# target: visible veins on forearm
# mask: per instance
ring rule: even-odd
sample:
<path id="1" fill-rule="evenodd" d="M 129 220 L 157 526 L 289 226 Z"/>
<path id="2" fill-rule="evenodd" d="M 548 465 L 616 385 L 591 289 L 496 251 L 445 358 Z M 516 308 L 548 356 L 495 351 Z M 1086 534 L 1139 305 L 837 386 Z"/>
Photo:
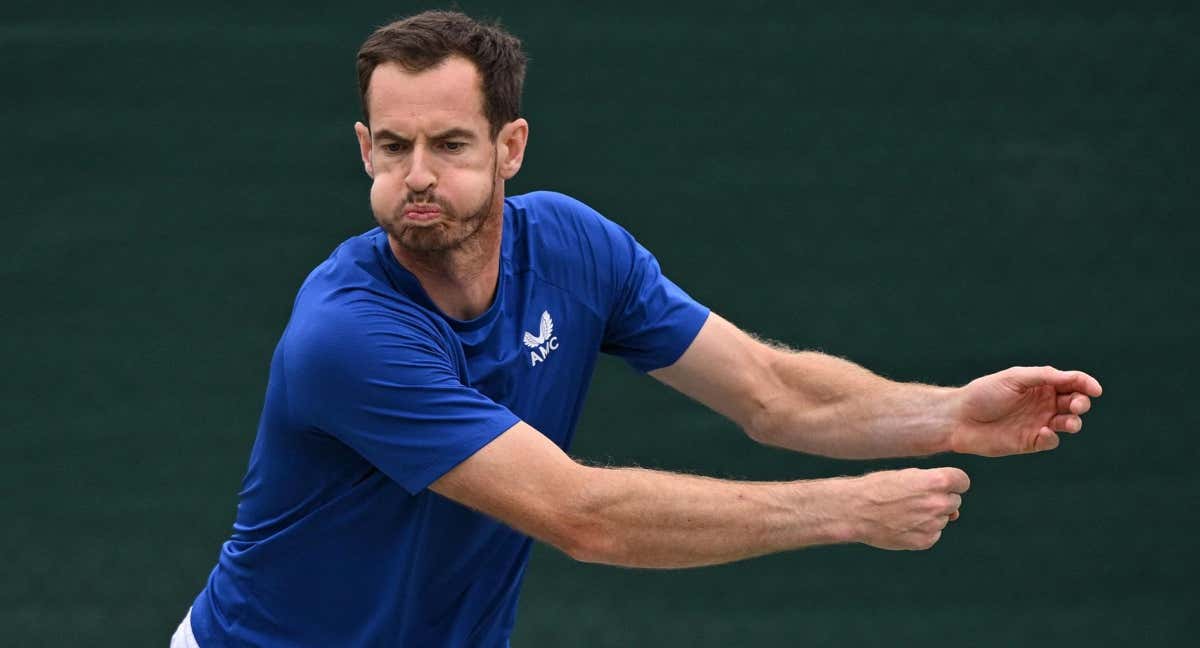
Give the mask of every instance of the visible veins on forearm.
<path id="1" fill-rule="evenodd" d="M 847 360 L 817 352 L 805 351 L 796 352 L 776 348 L 771 365 L 773 393 L 768 399 L 751 436 L 764 443 L 804 452 L 842 458 L 872 458 L 931 454 L 942 450 L 941 443 L 949 423 L 945 406 L 950 388 L 891 381 Z"/>

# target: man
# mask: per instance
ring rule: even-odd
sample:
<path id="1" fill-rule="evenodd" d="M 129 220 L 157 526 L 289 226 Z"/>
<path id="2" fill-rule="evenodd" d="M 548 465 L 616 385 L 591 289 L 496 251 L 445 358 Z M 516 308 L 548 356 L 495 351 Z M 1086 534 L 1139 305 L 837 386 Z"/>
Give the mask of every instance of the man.
<path id="1" fill-rule="evenodd" d="M 530 128 L 518 111 L 525 58 L 515 37 L 457 13 L 427 12 L 379 29 L 365 42 L 357 58 L 365 120 L 355 126 L 378 228 L 345 242 L 305 280 L 273 358 L 265 403 L 231 538 L 222 547 L 217 565 L 177 633 L 172 645 L 229 646 L 506 646 L 533 537 L 582 561 L 664 568 L 714 564 L 820 544 L 857 542 L 888 549 L 928 549 L 957 516 L 969 478 L 956 468 L 878 472 L 852 478 L 772 483 L 735 482 L 647 470 L 582 466 L 566 455 L 598 352 L 611 353 L 726 416 L 761 443 L 835 457 L 858 458 L 926 455 L 947 451 L 993 456 L 1053 449 L 1059 432 L 1078 432 L 1100 383 L 1082 372 L 1018 366 L 955 388 L 893 383 L 839 358 L 764 345 L 697 303 L 664 276 L 654 257 L 625 231 L 573 198 L 545 192 L 505 198 L 504 185 L 521 167 Z"/>

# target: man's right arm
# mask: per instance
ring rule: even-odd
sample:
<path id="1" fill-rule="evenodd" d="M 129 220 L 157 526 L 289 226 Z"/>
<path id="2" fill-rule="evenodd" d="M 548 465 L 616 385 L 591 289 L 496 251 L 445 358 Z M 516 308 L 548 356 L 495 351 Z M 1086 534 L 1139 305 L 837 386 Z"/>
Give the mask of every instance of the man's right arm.
<path id="1" fill-rule="evenodd" d="M 730 562 L 761 555 L 817 545 L 856 542 L 889 549 L 925 549 L 935 544 L 947 522 L 955 518 L 969 482 L 965 473 L 955 468 L 874 472 L 860 477 L 784 482 L 739 482 L 642 469 L 588 467 L 575 462 L 538 431 L 521 421 L 429 486 L 439 494 L 499 520 L 582 561 L 646 568 L 681 568 Z"/>

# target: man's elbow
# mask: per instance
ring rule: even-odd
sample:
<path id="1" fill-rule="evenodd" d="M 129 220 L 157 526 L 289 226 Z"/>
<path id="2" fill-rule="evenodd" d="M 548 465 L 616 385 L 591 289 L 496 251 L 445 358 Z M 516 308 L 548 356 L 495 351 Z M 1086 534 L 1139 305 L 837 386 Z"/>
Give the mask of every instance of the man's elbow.
<path id="1" fill-rule="evenodd" d="M 556 547 L 574 560 L 580 562 L 597 564 L 616 565 L 622 564 L 620 551 L 613 535 L 595 529 L 583 528 L 573 532 L 569 537 L 564 538 Z"/>
<path id="2" fill-rule="evenodd" d="M 780 446 L 779 439 L 783 429 L 797 418 L 795 395 L 787 381 L 787 376 L 795 371 L 793 366 L 798 360 L 798 353 L 756 340 L 753 350 L 754 363 L 748 369 L 753 377 L 747 381 L 754 386 L 744 399 L 735 420 L 750 439 L 762 445 Z"/>
<path id="3" fill-rule="evenodd" d="M 765 446 L 809 453 L 821 454 L 817 449 L 810 447 L 810 440 L 822 430 L 832 429 L 838 414 L 835 406 L 824 404 L 819 405 L 787 403 L 780 401 L 775 406 L 766 408 L 755 424 L 744 426 L 743 431 L 751 440 Z"/>
<path id="4" fill-rule="evenodd" d="M 737 422 L 748 438 L 760 444 L 770 446 L 777 446 L 779 431 L 788 408 L 783 394 L 784 390 L 777 385 L 766 385 L 751 399 Z"/>
<path id="5" fill-rule="evenodd" d="M 580 562 L 619 565 L 622 557 L 620 534 L 606 520 L 602 514 L 602 508 L 599 504 L 595 486 L 601 475 L 593 473 L 590 485 L 567 497 L 561 498 L 553 516 L 553 521 L 545 539 L 550 544 L 573 559 Z"/>
<path id="6" fill-rule="evenodd" d="M 773 436 L 769 432 L 769 428 L 762 425 L 744 425 L 742 429 L 745 435 L 753 441 L 759 444 L 767 446 L 773 446 L 777 444 L 772 443 Z"/>
<path id="7" fill-rule="evenodd" d="M 765 350 L 766 371 L 749 403 L 745 417 L 740 423 L 743 430 L 750 439 L 767 446 L 796 449 L 797 440 L 805 438 L 813 431 L 826 427 L 838 419 L 845 396 L 844 390 L 833 384 L 823 384 L 818 375 L 829 357 L 824 354 L 804 351 L 792 352 L 769 348 Z M 798 382 L 798 377 L 804 377 L 803 382 Z"/>

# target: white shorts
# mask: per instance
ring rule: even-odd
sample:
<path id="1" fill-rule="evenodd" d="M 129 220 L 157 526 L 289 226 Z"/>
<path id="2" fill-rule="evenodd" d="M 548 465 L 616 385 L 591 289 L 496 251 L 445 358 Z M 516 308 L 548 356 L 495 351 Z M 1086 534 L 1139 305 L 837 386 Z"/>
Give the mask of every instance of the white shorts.
<path id="1" fill-rule="evenodd" d="M 190 615 L 191 609 L 189 608 L 188 612 L 175 632 L 171 639 L 170 648 L 199 648 L 193 633 L 190 620 Z"/>

